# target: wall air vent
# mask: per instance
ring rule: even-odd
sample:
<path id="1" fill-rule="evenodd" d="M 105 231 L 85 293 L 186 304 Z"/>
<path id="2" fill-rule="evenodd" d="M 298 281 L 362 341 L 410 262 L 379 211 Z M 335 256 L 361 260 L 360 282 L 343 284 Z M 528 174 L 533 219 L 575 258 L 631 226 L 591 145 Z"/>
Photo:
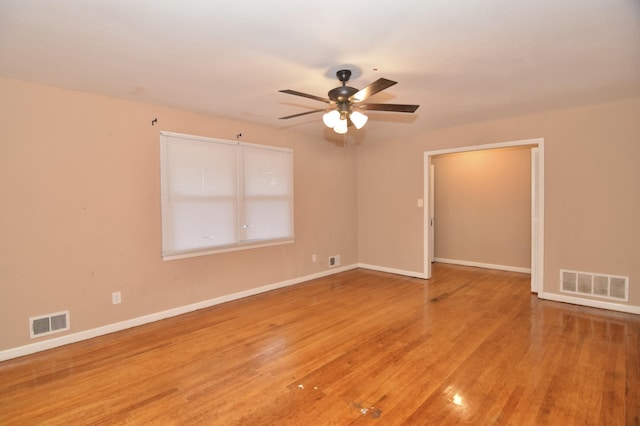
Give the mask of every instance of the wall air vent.
<path id="1" fill-rule="evenodd" d="M 69 315 L 69 311 L 62 311 L 64 312 L 59 312 L 42 316 L 34 317 L 29 317 L 30 333 L 31 338 L 39 337 L 60 332 L 65 331 L 70 329 Z"/>
<path id="2" fill-rule="evenodd" d="M 561 292 L 620 301 L 628 301 L 629 283 L 629 278 L 627 277 L 567 270 L 561 269 L 560 274 Z"/>

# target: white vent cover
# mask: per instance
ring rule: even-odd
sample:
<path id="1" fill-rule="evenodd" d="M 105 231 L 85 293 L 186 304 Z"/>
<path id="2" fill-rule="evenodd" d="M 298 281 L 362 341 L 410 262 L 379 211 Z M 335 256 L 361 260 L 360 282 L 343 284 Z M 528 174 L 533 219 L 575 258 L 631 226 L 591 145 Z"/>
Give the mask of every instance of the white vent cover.
<path id="1" fill-rule="evenodd" d="M 601 298 L 618 300 L 619 301 L 628 301 L 629 282 L 629 278 L 625 277 L 602 274 L 565 270 L 560 271 L 561 292 L 582 295 L 586 295 Z"/>
<path id="2" fill-rule="evenodd" d="M 69 311 L 62 311 L 64 312 L 59 312 L 42 316 L 34 317 L 29 317 L 30 331 L 30 337 L 33 338 L 43 336 L 68 330 L 70 329 L 69 315 Z"/>

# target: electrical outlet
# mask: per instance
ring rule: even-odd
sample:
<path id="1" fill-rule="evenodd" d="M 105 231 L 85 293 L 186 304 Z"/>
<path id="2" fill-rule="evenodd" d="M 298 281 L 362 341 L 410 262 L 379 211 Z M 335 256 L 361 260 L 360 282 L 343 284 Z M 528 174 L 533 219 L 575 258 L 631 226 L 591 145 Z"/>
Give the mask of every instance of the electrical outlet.
<path id="1" fill-rule="evenodd" d="M 121 292 L 117 291 L 119 292 L 113 292 L 112 295 L 112 304 L 120 304 L 121 302 Z"/>
<path id="2" fill-rule="evenodd" d="M 317 256 L 316 254 L 312 254 L 311 259 L 313 263 L 316 263 L 317 261 Z"/>

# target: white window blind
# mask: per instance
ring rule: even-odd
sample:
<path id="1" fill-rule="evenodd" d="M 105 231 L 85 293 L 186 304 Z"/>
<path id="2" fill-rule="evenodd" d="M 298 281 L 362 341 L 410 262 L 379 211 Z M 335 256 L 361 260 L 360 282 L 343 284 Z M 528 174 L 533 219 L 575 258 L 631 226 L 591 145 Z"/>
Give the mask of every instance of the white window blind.
<path id="1" fill-rule="evenodd" d="M 293 171 L 292 150 L 165 132 L 161 132 L 160 142 L 161 156 L 162 244 L 162 257 L 168 259 L 291 241 L 293 237 Z"/>

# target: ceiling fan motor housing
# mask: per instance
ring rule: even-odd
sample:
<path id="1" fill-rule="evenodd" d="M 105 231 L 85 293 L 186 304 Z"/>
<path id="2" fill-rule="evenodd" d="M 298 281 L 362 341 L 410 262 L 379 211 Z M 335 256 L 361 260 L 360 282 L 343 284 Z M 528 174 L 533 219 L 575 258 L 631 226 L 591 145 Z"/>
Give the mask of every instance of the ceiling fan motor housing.
<path id="1" fill-rule="evenodd" d="M 329 99 L 335 102 L 339 105 L 348 103 L 350 97 L 359 91 L 359 90 L 349 86 L 346 86 L 346 82 L 349 80 L 352 73 L 350 70 L 346 69 L 344 70 L 340 70 L 335 73 L 339 81 L 342 82 L 342 86 L 333 89 L 328 92 Z"/>
<path id="2" fill-rule="evenodd" d="M 347 102 L 351 96 L 358 92 L 358 89 L 348 86 L 341 86 L 333 89 L 328 92 L 329 99 L 339 104 L 342 103 Z"/>

